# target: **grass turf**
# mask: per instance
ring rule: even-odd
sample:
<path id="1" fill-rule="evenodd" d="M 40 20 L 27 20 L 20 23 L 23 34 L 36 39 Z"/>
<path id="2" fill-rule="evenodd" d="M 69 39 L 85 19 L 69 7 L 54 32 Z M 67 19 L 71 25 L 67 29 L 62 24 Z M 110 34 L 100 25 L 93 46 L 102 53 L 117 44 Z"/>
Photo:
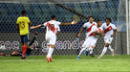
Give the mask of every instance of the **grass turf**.
<path id="1" fill-rule="evenodd" d="M 54 61 L 51 63 L 47 63 L 47 60 L 46 62 L 45 57 L 41 56 L 31 56 L 26 59 L 27 60 L 22 60 L 18 57 L 0 57 L 0 72 L 95 72 L 93 71 L 100 72 L 108 72 L 106 71 L 113 72 L 121 72 L 125 71 L 126 72 L 130 72 L 130 56 L 124 55 L 120 55 L 122 56 L 113 56 L 115 57 L 110 56 L 106 56 L 101 59 L 97 59 L 95 56 L 94 58 L 87 56 L 81 56 L 81 59 L 80 60 L 76 60 L 76 56 L 54 56 Z"/>

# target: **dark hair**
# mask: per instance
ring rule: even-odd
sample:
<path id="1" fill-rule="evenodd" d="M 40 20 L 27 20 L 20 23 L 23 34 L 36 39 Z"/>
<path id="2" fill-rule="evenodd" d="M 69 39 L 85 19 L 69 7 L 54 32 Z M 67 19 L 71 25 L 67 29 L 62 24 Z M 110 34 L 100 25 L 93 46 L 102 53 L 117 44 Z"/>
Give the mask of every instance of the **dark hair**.
<path id="1" fill-rule="evenodd" d="M 22 10 L 21 13 L 22 15 L 26 14 L 26 10 Z"/>
<path id="2" fill-rule="evenodd" d="M 103 21 L 99 19 L 95 21 L 98 21 L 96 22 Z"/>
<path id="3" fill-rule="evenodd" d="M 111 22 L 112 21 L 111 18 L 106 18 L 105 21 L 108 20 Z"/>
<path id="4" fill-rule="evenodd" d="M 54 15 L 52 15 L 51 18 L 52 19 L 53 19 L 57 17 Z"/>
<path id="5" fill-rule="evenodd" d="M 91 18 L 95 18 L 93 16 L 89 16 L 88 19 L 89 20 Z"/>
<path id="6" fill-rule="evenodd" d="M 87 20 L 88 22 L 90 18 L 95 18 L 92 16 L 88 16 Z"/>

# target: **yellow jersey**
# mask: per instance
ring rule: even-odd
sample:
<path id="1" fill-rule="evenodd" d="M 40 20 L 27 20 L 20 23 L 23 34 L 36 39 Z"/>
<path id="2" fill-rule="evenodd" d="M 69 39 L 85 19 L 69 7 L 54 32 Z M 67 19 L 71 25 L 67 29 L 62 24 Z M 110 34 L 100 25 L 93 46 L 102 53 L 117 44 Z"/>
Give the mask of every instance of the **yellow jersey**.
<path id="1" fill-rule="evenodd" d="M 20 35 L 25 35 L 29 33 L 29 23 L 31 22 L 29 18 L 25 16 L 21 16 L 17 18 L 16 24 L 20 25 L 19 26 Z"/>

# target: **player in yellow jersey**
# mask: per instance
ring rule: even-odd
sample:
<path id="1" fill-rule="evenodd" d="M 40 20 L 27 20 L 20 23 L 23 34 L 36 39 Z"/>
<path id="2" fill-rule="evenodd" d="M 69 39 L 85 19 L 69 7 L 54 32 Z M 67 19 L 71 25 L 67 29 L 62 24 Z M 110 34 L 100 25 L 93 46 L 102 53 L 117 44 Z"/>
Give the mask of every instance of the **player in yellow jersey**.
<path id="1" fill-rule="evenodd" d="M 22 46 L 22 57 L 20 58 L 25 59 L 26 57 L 26 52 L 28 47 L 27 43 L 29 39 L 28 38 L 29 31 L 29 27 L 31 23 L 30 19 L 26 16 L 26 12 L 27 11 L 23 10 L 22 9 L 21 16 L 18 17 L 16 22 L 18 30 L 18 31 L 20 35 Z"/>

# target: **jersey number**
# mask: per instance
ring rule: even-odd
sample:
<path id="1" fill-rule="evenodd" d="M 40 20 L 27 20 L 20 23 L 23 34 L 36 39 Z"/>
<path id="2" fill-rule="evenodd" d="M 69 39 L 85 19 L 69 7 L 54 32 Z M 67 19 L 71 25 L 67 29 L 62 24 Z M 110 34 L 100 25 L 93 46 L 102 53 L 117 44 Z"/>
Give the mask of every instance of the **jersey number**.
<path id="1" fill-rule="evenodd" d="M 25 22 L 21 21 L 20 24 L 20 26 L 23 30 L 25 27 Z"/>

